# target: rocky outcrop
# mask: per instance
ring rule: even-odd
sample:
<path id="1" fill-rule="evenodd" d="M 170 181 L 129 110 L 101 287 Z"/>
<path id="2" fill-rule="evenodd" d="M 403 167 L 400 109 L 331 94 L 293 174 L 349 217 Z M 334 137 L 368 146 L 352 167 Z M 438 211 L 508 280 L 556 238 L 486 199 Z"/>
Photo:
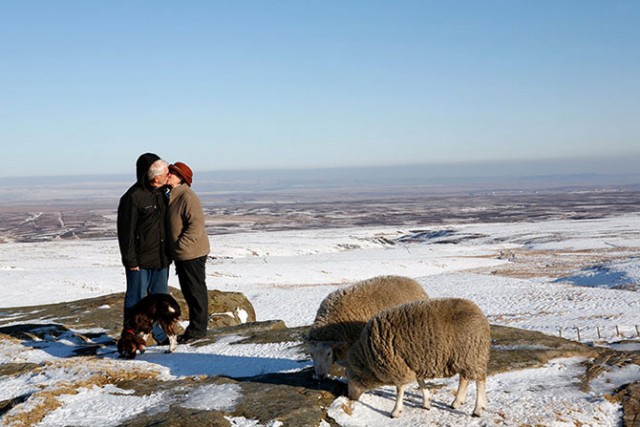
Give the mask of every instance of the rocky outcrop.
<path id="1" fill-rule="evenodd" d="M 73 351 L 57 365 L 19 362 L 1 364 L 0 380 L 15 378 L 30 372 L 41 372 L 65 365 L 67 370 L 79 365 L 96 374 L 76 384 L 66 384 L 64 390 L 46 389 L 0 401 L 0 416 L 5 422 L 9 417 L 16 426 L 37 423 L 33 411 L 20 411 L 22 407 L 37 401 L 50 402 L 40 408 L 42 416 L 55 409 L 57 393 L 74 393 L 74 387 L 87 387 L 93 380 L 97 386 L 112 384 L 141 397 L 162 391 L 166 407 L 130 418 L 122 426 L 179 426 L 202 425 L 228 427 L 233 417 L 242 417 L 267 424 L 277 419 L 285 425 L 300 426 L 336 425 L 327 415 L 327 408 L 337 397 L 346 395 L 346 383 L 336 378 L 319 382 L 314 379 L 312 367 L 285 373 L 268 373 L 249 377 L 203 376 L 159 380 L 147 371 L 136 371 L 115 363 L 119 360 L 104 354 L 105 348 L 113 346 L 120 332 L 121 322 L 122 293 L 97 298 L 36 307 L 2 309 L 0 315 L 0 344 L 4 341 L 18 342 L 25 347 L 41 348 L 43 343 L 61 341 L 73 344 Z M 638 355 L 600 349 L 564 339 L 526 330 L 491 325 L 492 346 L 489 369 L 490 374 L 539 366 L 556 357 L 587 356 L 593 361 L 584 367 L 583 388 L 588 388 L 590 380 L 603 370 L 629 363 L 640 364 Z M 238 339 L 229 345 L 283 343 L 298 347 L 300 352 L 306 352 L 302 337 L 309 327 L 288 328 L 281 320 L 256 321 L 252 305 L 242 294 L 210 291 L 211 313 L 224 313 L 212 316 L 208 337 L 192 345 L 205 346 L 231 334 Z M 193 390 L 206 385 L 235 387 L 239 390 L 237 402 L 231 407 L 215 410 L 194 409 L 184 405 L 186 397 Z M 611 398 L 623 404 L 625 427 L 638 427 L 640 383 L 624 386 Z M 333 378 L 345 377 L 344 368 L 334 365 L 330 373 Z M 172 289 L 172 294 L 184 305 L 180 292 Z M 80 333 L 88 330 L 104 330 L 108 332 Z M 249 313 L 248 318 L 234 313 Z M 21 421 L 21 415 L 30 417 Z"/>
<path id="2" fill-rule="evenodd" d="M 256 321 L 256 316 L 254 308 L 245 295 L 239 292 L 226 292 L 215 290 L 209 290 L 209 328 L 238 325 L 244 323 Z M 189 312 L 182 307 L 185 318 Z"/>

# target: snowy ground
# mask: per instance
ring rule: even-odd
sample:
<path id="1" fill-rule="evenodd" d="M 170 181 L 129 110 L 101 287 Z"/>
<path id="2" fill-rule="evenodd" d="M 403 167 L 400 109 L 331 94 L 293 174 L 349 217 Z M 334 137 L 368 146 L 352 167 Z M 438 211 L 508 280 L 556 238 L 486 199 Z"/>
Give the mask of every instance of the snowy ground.
<path id="1" fill-rule="evenodd" d="M 254 305 L 258 320 L 283 319 L 289 327 L 311 324 L 320 301 L 331 291 L 350 283 L 381 274 L 400 274 L 418 279 L 431 297 L 458 296 L 475 300 L 493 323 L 518 327 L 576 339 L 579 330 L 582 342 L 614 343 L 624 337 L 634 340 L 640 319 L 640 214 L 594 220 L 569 220 L 532 223 L 488 224 L 400 228 L 366 228 L 229 234 L 211 237 L 214 258 L 208 262 L 208 288 L 243 292 Z M 393 404 L 394 390 L 388 386 L 368 393 L 355 403 L 339 397 L 331 406 L 329 414 L 341 426 L 410 426 L 427 422 L 435 426 L 462 425 L 477 426 L 564 425 L 617 426 L 622 408 L 604 397 L 622 383 L 640 380 L 640 368 L 636 365 L 601 375 L 591 393 L 580 392 L 577 382 L 581 359 L 555 360 L 542 368 L 495 375 L 488 379 L 488 409 L 480 419 L 470 418 L 475 391 L 471 386 L 468 402 L 458 411 L 447 409 L 456 378 L 432 381 L 443 387 L 434 392 L 433 407 L 428 413 L 420 408 L 418 390 L 408 391 L 403 416 L 393 420 L 388 417 Z M 0 244 L 0 307 L 15 307 L 74 300 L 123 291 L 124 277 L 115 240 Z M 228 337 L 206 347 L 179 346 L 176 354 L 168 356 L 153 348 L 134 361 L 114 361 L 123 369 L 142 369 L 156 372 L 161 378 L 222 374 L 234 377 L 297 370 L 310 365 L 303 355 L 291 345 L 228 345 L 234 338 Z M 93 387 L 80 394 L 59 396 L 65 403 L 42 420 L 42 426 L 71 425 L 115 425 L 138 412 L 166 404 L 166 396 L 138 397 L 112 387 Z M 65 347 L 32 350 L 10 341 L 0 341 L 0 362 L 46 362 L 59 368 L 3 381 L 0 385 L 0 402 L 61 381 L 75 382 L 101 369 L 99 359 L 94 367 L 70 367 L 64 364 Z M 577 269 L 560 280 L 528 257 L 530 275 L 516 277 L 499 273 L 522 261 L 509 255 L 522 251 L 560 258 L 579 255 L 591 260 L 607 254 L 593 269 Z M 234 390 L 209 388 L 181 402 L 185 407 L 208 408 L 234 404 Z M 99 404 L 110 419 L 94 419 L 89 409 Z M 232 426 L 258 426 L 255 421 L 232 418 Z M 178 288 L 177 279 L 172 273 L 169 284 Z M 624 289 L 612 289 L 622 282 Z M 267 425 L 278 426 L 276 419 Z M 105 352 L 104 359 L 114 358 Z"/>

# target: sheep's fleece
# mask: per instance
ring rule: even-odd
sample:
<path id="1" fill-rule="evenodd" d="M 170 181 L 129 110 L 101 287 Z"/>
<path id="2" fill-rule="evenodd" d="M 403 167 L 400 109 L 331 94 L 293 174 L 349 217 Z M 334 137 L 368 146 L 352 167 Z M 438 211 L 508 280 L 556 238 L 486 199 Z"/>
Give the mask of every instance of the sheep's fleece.
<path id="1" fill-rule="evenodd" d="M 424 394 L 424 407 L 429 408 L 429 392 L 423 387 L 425 379 L 447 377 L 460 373 L 460 386 L 452 407 L 457 407 L 464 402 L 468 380 L 476 380 L 478 389 L 474 415 L 479 415 L 486 404 L 486 379 L 490 345 L 490 329 L 488 321 L 478 306 L 470 300 L 454 298 L 444 298 L 409 303 L 382 311 L 373 317 L 363 330 L 360 338 L 349 350 L 347 367 L 349 398 L 357 400 L 364 391 L 383 385 L 396 385 L 398 389 L 398 400 L 391 416 L 398 416 L 402 409 L 402 395 L 406 384 L 417 380 Z"/>
<path id="2" fill-rule="evenodd" d="M 407 277 L 397 276 L 378 276 L 373 278 L 358 282 L 351 286 L 334 291 L 323 300 L 317 312 L 315 320 L 308 333 L 307 338 L 310 344 L 310 351 L 316 367 L 316 375 L 322 377 L 326 375 L 331 364 L 335 361 L 345 361 L 350 347 L 358 338 L 367 321 L 375 314 L 384 309 L 412 301 L 428 299 L 428 295 L 417 281 Z"/>

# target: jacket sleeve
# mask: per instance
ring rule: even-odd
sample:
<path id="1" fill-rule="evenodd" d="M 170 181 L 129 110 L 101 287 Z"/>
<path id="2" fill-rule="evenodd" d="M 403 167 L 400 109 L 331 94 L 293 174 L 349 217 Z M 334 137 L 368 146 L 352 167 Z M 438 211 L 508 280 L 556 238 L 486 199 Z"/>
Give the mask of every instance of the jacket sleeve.
<path id="1" fill-rule="evenodd" d="M 139 265 L 136 248 L 136 238 L 137 210 L 132 202 L 131 198 L 126 195 L 121 198 L 118 208 L 117 221 L 117 231 L 119 244 L 123 265 L 127 268 L 132 268 Z"/>

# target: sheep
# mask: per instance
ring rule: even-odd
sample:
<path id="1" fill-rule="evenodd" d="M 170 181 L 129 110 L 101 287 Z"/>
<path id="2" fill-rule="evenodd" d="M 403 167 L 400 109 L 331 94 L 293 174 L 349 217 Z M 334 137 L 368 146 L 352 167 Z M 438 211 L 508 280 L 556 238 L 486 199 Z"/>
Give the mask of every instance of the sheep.
<path id="1" fill-rule="evenodd" d="M 334 291 L 325 298 L 320 305 L 314 322 L 307 334 L 306 339 L 311 356 L 314 362 L 315 374 L 317 378 L 323 378 L 327 376 L 329 369 L 333 362 L 345 363 L 349 348 L 358 338 L 367 321 L 375 314 L 383 309 L 416 300 L 428 299 L 428 295 L 417 281 L 407 277 L 397 276 L 379 276 L 358 282 L 348 287 Z"/>
<path id="2" fill-rule="evenodd" d="M 354 343 L 348 354 L 347 373 L 349 399 L 356 400 L 367 390 L 383 385 L 395 385 L 397 389 L 396 403 L 391 414 L 393 418 L 400 416 L 403 409 L 403 398 L 406 385 L 416 380 L 423 394 L 423 408 L 430 409 L 430 394 L 424 379 L 447 377 L 459 374 L 459 383 L 455 398 L 451 405 L 455 410 L 464 403 L 469 381 L 475 380 L 477 391 L 473 416 L 479 416 L 486 405 L 486 380 L 490 346 L 490 325 L 477 304 L 465 299 L 443 298 L 409 303 L 382 311 L 373 317 L 364 328 L 358 341 Z"/>

